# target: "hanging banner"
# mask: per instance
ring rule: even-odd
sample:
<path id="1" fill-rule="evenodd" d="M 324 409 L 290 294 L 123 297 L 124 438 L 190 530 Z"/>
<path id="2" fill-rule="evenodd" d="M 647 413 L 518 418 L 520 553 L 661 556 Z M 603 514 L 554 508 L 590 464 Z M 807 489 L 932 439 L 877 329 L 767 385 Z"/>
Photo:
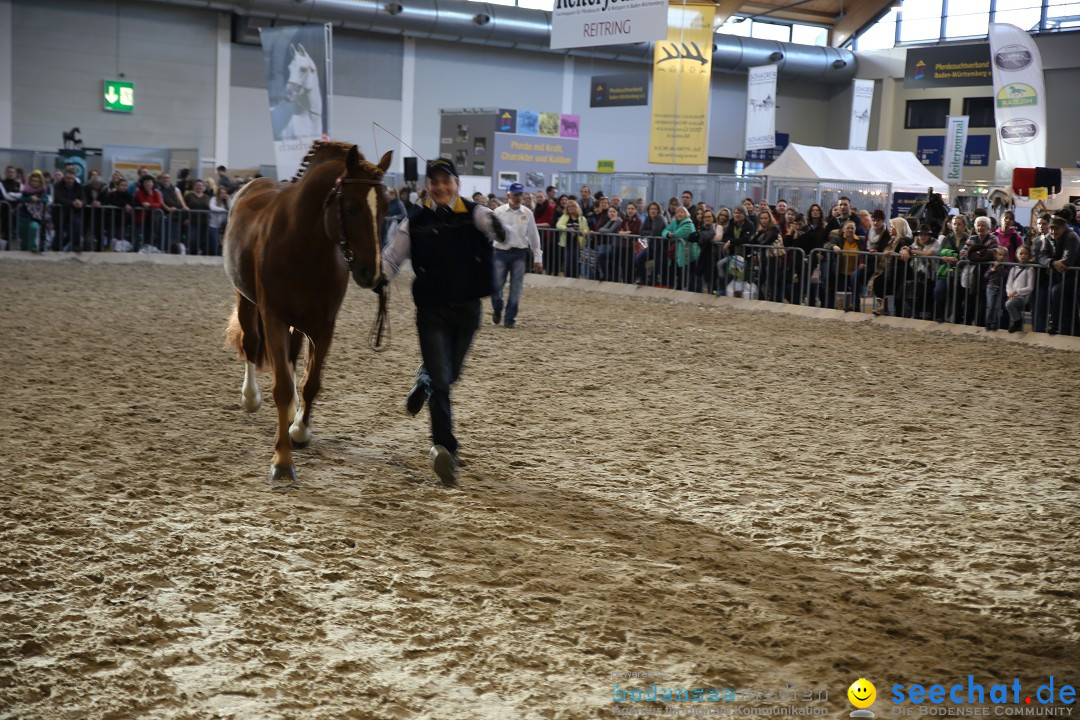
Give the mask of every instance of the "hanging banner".
<path id="1" fill-rule="evenodd" d="M 856 150 L 863 151 L 867 150 L 867 146 L 870 116 L 874 92 L 874 80 L 856 79 L 853 83 L 853 96 L 849 132 L 849 150 Z"/>
<path id="2" fill-rule="evenodd" d="M 746 115 L 746 127 L 745 150 L 760 150 L 773 148 L 776 144 L 775 133 L 775 121 L 777 66 L 772 65 L 749 67 L 748 82 L 748 101 Z"/>
<path id="3" fill-rule="evenodd" d="M 667 17 L 668 0 L 555 0 L 551 20 L 551 49 L 559 49 L 654 41 L 662 40 L 665 36 L 664 28 Z"/>
<path id="4" fill-rule="evenodd" d="M 1044 82 L 1041 57 L 1032 37 L 1026 32 L 1010 24 L 990 23 L 989 33 L 995 101 L 995 120 L 997 129 L 999 154 L 1001 158 L 1000 172 L 1017 167 L 1037 167 L 1046 165 L 1046 110 Z"/>
<path id="5" fill-rule="evenodd" d="M 715 4 L 671 7 L 667 10 L 668 33 L 667 40 L 656 43 L 654 53 L 649 162 L 688 165 L 706 165 L 708 161 L 707 148 L 709 99 L 711 80 L 713 19 L 715 11 Z"/>
<path id="6" fill-rule="evenodd" d="M 331 43 L 331 24 L 261 28 L 260 33 L 267 73 L 270 111 L 278 177 L 285 180 L 295 174 L 301 161 L 315 140 L 329 137 L 332 88 Z"/>
<path id="7" fill-rule="evenodd" d="M 942 178 L 948 183 L 957 183 L 961 181 L 965 162 L 969 116 L 951 116 L 947 118 Z"/>

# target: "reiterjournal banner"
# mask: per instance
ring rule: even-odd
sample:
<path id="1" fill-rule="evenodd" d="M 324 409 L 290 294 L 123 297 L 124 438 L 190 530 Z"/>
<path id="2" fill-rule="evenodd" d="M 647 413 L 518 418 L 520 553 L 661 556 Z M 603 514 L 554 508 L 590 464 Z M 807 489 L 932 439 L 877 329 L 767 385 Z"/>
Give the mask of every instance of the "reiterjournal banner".
<path id="1" fill-rule="evenodd" d="M 667 11 L 668 32 L 666 40 L 656 43 L 654 54 L 649 163 L 707 165 L 708 116 L 711 79 L 713 21 L 715 4 L 669 7 Z"/>
<path id="2" fill-rule="evenodd" d="M 267 72 L 270 110 L 278 179 L 288 179 L 296 172 L 301 161 L 316 139 L 329 138 L 332 89 L 331 40 L 331 24 L 321 25 L 263 28 L 260 32 Z"/>
<path id="3" fill-rule="evenodd" d="M 856 150 L 863 151 L 867 150 L 867 146 L 870 116 L 874 92 L 874 80 L 856 79 L 853 83 L 853 94 L 851 114 L 849 129 L 849 150 Z"/>
<path id="4" fill-rule="evenodd" d="M 746 130 L 745 147 L 746 151 L 770 149 L 775 147 L 775 121 L 777 66 L 772 65 L 749 67 L 748 80 L 748 101 L 746 115 Z"/>
<path id="5" fill-rule="evenodd" d="M 965 162 L 965 157 L 969 120 L 969 116 L 949 116 L 947 120 L 944 155 L 942 164 L 943 170 L 942 178 L 948 183 L 957 183 L 961 181 Z"/>
<path id="6" fill-rule="evenodd" d="M 668 0 L 555 0 L 551 22 L 551 48 L 556 49 L 629 43 L 662 40 L 665 36 Z"/>
<path id="7" fill-rule="evenodd" d="M 1046 161 L 1046 111 L 1044 81 L 1040 54 L 1031 36 L 1019 28 L 1010 24 L 990 23 L 989 34 L 995 103 L 995 118 L 1000 158 L 1011 176 L 1011 168 L 1021 167 L 1028 168 L 1044 166 Z"/>

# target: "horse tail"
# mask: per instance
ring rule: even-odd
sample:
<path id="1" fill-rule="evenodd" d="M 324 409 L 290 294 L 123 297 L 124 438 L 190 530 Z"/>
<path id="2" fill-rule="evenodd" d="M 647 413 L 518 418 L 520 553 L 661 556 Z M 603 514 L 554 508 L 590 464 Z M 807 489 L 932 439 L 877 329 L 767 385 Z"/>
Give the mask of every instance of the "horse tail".
<path id="1" fill-rule="evenodd" d="M 238 308 L 234 307 L 228 319 L 225 332 L 225 348 L 236 352 L 239 359 L 246 362 L 253 362 L 258 370 L 263 370 L 266 366 L 266 356 L 261 317 L 256 311 L 257 325 L 255 341 L 251 345 L 254 352 L 254 357 L 250 357 L 245 349 L 245 333 L 239 318 Z"/>

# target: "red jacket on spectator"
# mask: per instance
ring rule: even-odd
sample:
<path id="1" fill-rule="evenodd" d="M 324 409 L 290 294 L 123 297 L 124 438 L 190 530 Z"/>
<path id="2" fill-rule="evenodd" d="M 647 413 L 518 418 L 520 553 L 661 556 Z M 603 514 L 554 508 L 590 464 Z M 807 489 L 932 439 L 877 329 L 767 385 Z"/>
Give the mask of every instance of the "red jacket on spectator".
<path id="1" fill-rule="evenodd" d="M 555 204 L 548 200 L 543 203 L 534 209 L 534 220 L 538 226 L 546 224 L 549 227 L 554 227 L 555 223 Z"/>
<path id="2" fill-rule="evenodd" d="M 162 209 L 163 205 L 163 199 L 160 191 L 155 188 L 148 194 L 141 187 L 135 190 L 134 203 L 137 210 L 137 219 L 141 221 L 144 215 L 143 210 L 143 203 L 149 204 L 149 212 Z"/>

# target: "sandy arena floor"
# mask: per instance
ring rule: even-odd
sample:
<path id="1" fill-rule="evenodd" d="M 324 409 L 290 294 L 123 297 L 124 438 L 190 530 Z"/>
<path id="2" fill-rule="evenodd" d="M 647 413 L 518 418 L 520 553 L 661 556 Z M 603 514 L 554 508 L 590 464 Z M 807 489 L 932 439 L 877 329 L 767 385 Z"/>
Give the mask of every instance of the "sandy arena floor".
<path id="1" fill-rule="evenodd" d="M 346 300 L 315 417 L 315 443 L 298 455 L 301 489 L 277 494 L 265 486 L 274 421 L 267 374 L 260 377 L 266 403 L 254 417 L 239 409 L 242 367 L 221 345 L 231 292 L 220 267 L 0 262 L 0 380 L 3 384 L 0 554 L 0 717 L 26 719 L 273 718 L 612 718 L 614 672 L 655 671 L 671 686 L 828 689 L 830 716 L 847 717 L 846 687 L 861 675 L 875 682 L 881 699 L 893 683 L 960 681 L 972 674 L 984 682 L 1080 681 L 1080 453 L 1076 452 L 1079 355 L 1001 343 L 566 290 L 527 288 L 518 330 L 483 327 L 454 400 L 467 467 L 459 490 L 435 485 L 426 460 L 428 422 L 401 410 L 418 358 L 407 284 L 397 282 L 393 303 L 393 348 L 380 356 L 365 347 L 375 296 L 354 286 Z"/>

